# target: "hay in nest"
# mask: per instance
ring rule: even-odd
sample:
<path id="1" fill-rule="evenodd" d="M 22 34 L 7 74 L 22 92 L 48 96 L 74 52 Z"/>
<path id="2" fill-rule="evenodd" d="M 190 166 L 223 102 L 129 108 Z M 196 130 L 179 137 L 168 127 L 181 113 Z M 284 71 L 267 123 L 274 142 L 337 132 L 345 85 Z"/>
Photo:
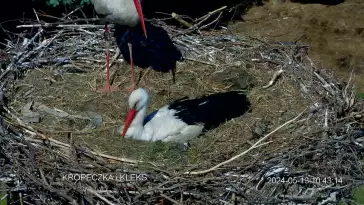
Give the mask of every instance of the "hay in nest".
<path id="1" fill-rule="evenodd" d="M 126 113 L 127 93 L 121 91 L 107 96 L 96 93 L 95 89 L 103 84 L 101 72 L 104 67 L 104 43 L 101 26 L 72 24 L 65 21 L 58 24 L 41 27 L 34 37 L 21 44 L 9 43 L 6 52 L 12 59 L 0 76 L 1 81 L 0 104 L 2 110 L 0 132 L 2 163 L 1 170 L 3 182 L 7 181 L 12 198 L 18 197 L 23 203 L 46 204 L 153 204 L 161 202 L 179 204 L 318 203 L 335 203 L 341 199 L 350 200 L 350 190 L 361 183 L 364 177 L 363 168 L 363 102 L 356 99 L 353 90 L 353 77 L 346 83 L 340 83 L 328 70 L 319 70 L 307 55 L 307 45 L 270 43 L 247 36 L 233 36 L 215 32 L 195 33 L 202 25 L 197 23 L 195 28 L 186 30 L 169 27 L 159 20 L 155 22 L 169 31 L 175 43 L 183 52 L 186 60 L 177 66 L 177 82 L 174 86 L 170 77 L 163 78 L 159 73 L 150 73 L 144 85 L 152 94 L 152 110 L 184 95 L 192 97 L 228 90 L 246 90 L 253 105 L 252 111 L 244 116 L 230 121 L 201 137 L 192 141 L 190 150 L 185 151 L 176 143 L 144 143 L 120 138 L 117 131 Z M 113 83 L 118 85 L 121 90 L 129 85 L 127 64 L 115 63 Z M 49 30 L 47 38 L 43 39 L 45 30 Z"/>

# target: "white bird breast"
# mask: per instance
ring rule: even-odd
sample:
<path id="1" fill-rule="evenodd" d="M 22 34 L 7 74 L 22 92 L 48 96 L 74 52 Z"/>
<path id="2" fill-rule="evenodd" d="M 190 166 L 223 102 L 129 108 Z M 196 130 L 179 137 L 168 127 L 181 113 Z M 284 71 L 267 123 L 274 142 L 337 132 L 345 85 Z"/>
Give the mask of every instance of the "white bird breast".
<path id="1" fill-rule="evenodd" d="M 134 4 L 133 0 L 91 0 L 94 6 L 96 12 L 100 14 L 106 15 L 106 19 L 111 22 L 127 26 L 133 27 L 139 23 L 140 21 L 137 11 Z"/>
<path id="2" fill-rule="evenodd" d="M 204 127 L 202 124 L 194 125 L 189 125 L 184 122 L 180 119 L 177 119 L 174 114 L 178 111 L 168 109 L 168 105 L 158 110 L 157 114 L 144 126 L 144 130 L 141 126 L 142 131 L 141 134 L 137 127 L 138 122 L 132 124 L 128 130 L 125 137 L 139 140 L 148 141 L 156 141 L 160 140 L 166 142 L 185 142 L 194 138 L 198 137 L 202 132 Z"/>

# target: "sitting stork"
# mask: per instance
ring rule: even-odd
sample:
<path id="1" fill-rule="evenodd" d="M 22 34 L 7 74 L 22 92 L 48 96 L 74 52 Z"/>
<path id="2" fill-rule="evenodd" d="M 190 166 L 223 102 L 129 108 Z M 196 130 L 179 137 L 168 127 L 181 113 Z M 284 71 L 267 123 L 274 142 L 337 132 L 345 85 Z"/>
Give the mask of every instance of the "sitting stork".
<path id="1" fill-rule="evenodd" d="M 184 98 L 173 102 L 153 112 L 145 117 L 149 102 L 149 95 L 145 89 L 139 88 L 131 93 L 128 101 L 129 107 L 129 112 L 126 119 L 125 124 L 120 130 L 123 137 L 137 140 L 150 141 L 178 142 L 183 143 L 199 136 L 205 131 L 216 127 L 228 120 L 242 115 L 249 110 L 250 104 L 246 96 L 242 93 L 237 91 L 233 91 L 206 96 L 196 99 L 188 99 Z"/>
<path id="2" fill-rule="evenodd" d="M 140 23 L 142 28 L 144 32 L 145 37 L 147 37 L 142 9 L 140 0 L 91 0 L 94 6 L 94 8 L 99 17 L 101 17 L 105 23 L 105 36 L 108 36 L 109 32 L 107 25 L 110 22 L 126 26 L 130 29 L 134 27 Z M 107 42 L 106 64 L 107 68 L 106 85 L 100 90 L 103 92 L 109 93 L 117 89 L 110 86 L 110 70 L 109 66 L 110 58 L 108 44 Z M 132 80 L 134 80 L 133 60 L 132 55 L 132 45 L 130 40 L 128 44 L 130 54 L 131 70 Z M 131 90 L 135 90 L 135 82 L 132 82 L 132 86 Z M 131 39 L 131 32 L 129 32 L 129 39 Z"/>

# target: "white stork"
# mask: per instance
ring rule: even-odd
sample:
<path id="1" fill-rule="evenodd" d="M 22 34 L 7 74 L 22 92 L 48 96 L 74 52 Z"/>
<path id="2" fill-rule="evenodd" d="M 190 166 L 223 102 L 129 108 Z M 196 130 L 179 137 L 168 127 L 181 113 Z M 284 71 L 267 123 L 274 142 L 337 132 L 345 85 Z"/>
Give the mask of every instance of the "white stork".
<path id="1" fill-rule="evenodd" d="M 126 26 L 130 28 L 134 27 L 140 23 L 144 32 L 145 38 L 147 36 L 141 4 L 140 0 L 91 0 L 94 6 L 94 8 L 99 17 L 105 21 L 105 36 L 109 34 L 109 31 L 107 25 L 110 22 Z M 107 51 L 106 55 L 107 71 L 106 82 L 105 86 L 100 91 L 108 93 L 117 89 L 110 86 L 110 70 L 109 66 L 110 58 L 108 43 L 107 44 Z M 132 86 L 131 90 L 135 90 L 135 81 L 133 65 L 132 50 L 132 45 L 130 41 L 128 44 L 129 48 L 130 56 Z M 129 32 L 129 36 L 132 36 L 131 32 Z"/>
<path id="2" fill-rule="evenodd" d="M 216 127 L 228 120 L 242 115 L 249 110 L 250 104 L 247 98 L 243 93 L 236 91 L 232 91 L 223 93 L 219 93 L 191 100 L 184 98 L 173 102 L 153 112 L 145 117 L 149 102 L 149 95 L 145 89 L 139 88 L 131 93 L 128 102 L 130 109 L 125 122 L 125 125 L 120 128 L 121 135 L 126 138 L 145 141 L 156 141 L 160 140 L 165 142 L 170 141 L 183 143 L 199 136 L 205 131 Z"/>

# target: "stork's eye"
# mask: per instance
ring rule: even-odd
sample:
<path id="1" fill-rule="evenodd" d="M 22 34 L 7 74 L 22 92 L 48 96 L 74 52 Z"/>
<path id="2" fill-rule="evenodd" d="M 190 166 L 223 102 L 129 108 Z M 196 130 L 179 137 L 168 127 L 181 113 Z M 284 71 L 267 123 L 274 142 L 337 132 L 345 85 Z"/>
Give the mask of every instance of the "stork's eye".
<path id="1" fill-rule="evenodd" d="M 138 110 L 138 109 L 139 105 L 138 107 L 139 101 L 138 101 L 134 104 L 133 108 L 137 110 Z"/>

